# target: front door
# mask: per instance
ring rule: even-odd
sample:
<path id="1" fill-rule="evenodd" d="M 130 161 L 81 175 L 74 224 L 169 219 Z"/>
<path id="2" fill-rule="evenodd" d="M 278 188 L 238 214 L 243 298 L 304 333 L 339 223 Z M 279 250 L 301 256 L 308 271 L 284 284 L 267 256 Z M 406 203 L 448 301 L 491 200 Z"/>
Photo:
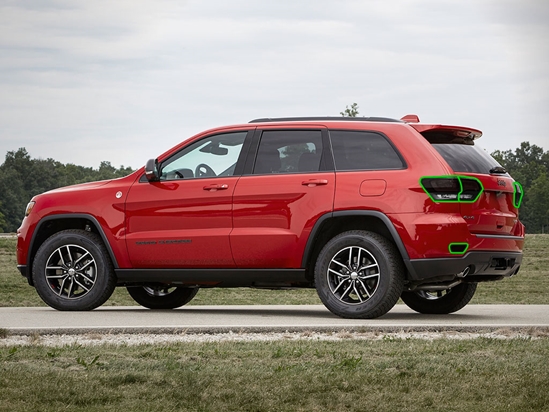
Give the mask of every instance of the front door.
<path id="1" fill-rule="evenodd" d="M 164 161 L 159 166 L 160 181 L 151 183 L 143 179 L 133 185 L 128 195 L 126 205 L 126 240 L 129 255 L 134 268 L 192 268 L 209 267 L 230 268 L 235 266 L 228 237 L 232 229 L 232 197 L 239 176 L 235 175 L 235 170 L 247 132 L 239 132 L 213 135 L 192 143 Z"/>

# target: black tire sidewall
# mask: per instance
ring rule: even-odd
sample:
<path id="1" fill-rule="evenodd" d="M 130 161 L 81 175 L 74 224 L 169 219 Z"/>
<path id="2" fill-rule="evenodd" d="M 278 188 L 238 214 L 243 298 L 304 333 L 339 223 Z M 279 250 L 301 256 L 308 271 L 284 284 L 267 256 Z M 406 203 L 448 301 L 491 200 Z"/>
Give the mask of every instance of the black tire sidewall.
<path id="1" fill-rule="evenodd" d="M 417 312 L 425 314 L 447 314 L 455 312 L 461 309 L 469 303 L 476 291 L 477 283 L 462 283 L 451 289 L 448 293 L 441 297 L 436 299 L 427 299 L 421 296 L 416 291 L 404 292 L 401 297 L 403 301 L 408 307 Z"/>
<path id="2" fill-rule="evenodd" d="M 114 272 L 111 260 L 100 238 L 95 234 L 81 230 L 66 230 L 53 235 L 44 242 L 36 253 L 32 268 L 32 279 L 37 292 L 43 301 L 51 307 L 60 310 L 82 311 L 91 310 L 105 303 L 112 294 L 116 285 Z M 78 245 L 88 251 L 94 259 L 97 267 L 97 273 L 95 283 L 91 290 L 83 296 L 75 299 L 69 299 L 58 296 L 49 286 L 45 276 L 45 268 L 50 255 L 57 249 L 65 245 Z"/>
<path id="3" fill-rule="evenodd" d="M 401 260 L 395 249 L 389 241 L 376 233 L 361 231 L 349 231 L 341 234 L 330 240 L 319 254 L 315 270 L 315 284 L 319 297 L 324 304 L 332 313 L 345 318 L 373 318 L 381 316 L 390 310 L 397 302 L 402 290 L 403 276 L 400 264 Z M 358 246 L 363 248 L 373 255 L 379 266 L 380 274 L 379 285 L 373 296 L 363 303 L 353 305 L 342 302 L 331 292 L 327 278 L 327 271 L 331 260 L 338 252 L 349 246 Z"/>
<path id="4" fill-rule="evenodd" d="M 183 306 L 192 300 L 198 291 L 198 288 L 191 288 L 177 287 L 168 294 L 161 296 L 156 296 L 150 295 L 142 286 L 137 286 L 133 287 L 127 287 L 128 292 L 134 301 L 141 305 L 150 309 L 174 309 Z"/>

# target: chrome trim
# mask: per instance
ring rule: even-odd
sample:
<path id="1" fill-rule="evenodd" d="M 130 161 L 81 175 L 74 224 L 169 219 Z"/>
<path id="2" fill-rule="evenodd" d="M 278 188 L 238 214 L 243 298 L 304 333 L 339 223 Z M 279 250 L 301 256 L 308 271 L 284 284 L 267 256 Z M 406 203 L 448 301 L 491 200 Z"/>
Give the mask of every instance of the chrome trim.
<path id="1" fill-rule="evenodd" d="M 480 234 L 473 234 L 473 236 L 475 236 L 479 238 L 495 238 L 499 239 L 516 240 L 524 240 L 524 237 L 519 236 L 503 235 Z"/>

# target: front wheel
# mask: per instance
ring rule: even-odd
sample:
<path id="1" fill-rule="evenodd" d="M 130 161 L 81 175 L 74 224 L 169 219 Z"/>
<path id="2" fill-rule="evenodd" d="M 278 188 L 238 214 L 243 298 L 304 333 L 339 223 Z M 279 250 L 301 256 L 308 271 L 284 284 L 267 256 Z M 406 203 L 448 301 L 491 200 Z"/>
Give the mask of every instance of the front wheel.
<path id="1" fill-rule="evenodd" d="M 326 307 L 333 313 L 344 318 L 376 318 L 385 314 L 396 304 L 403 289 L 404 271 L 403 263 L 400 255 L 392 242 L 377 233 L 357 230 L 342 233 L 334 237 L 327 243 L 319 254 L 315 268 L 315 283 L 318 295 Z"/>
<path id="2" fill-rule="evenodd" d="M 469 303 L 476 291 L 477 283 L 462 283 L 450 289 L 434 291 L 424 290 L 406 292 L 402 293 L 401 298 L 408 307 L 417 312 L 425 314 L 447 314 L 455 312 L 461 309 Z"/>
<path id="3" fill-rule="evenodd" d="M 47 305 L 59 310 L 71 310 L 78 311 L 91 310 L 103 304 L 111 295 L 116 285 L 116 279 L 109 255 L 100 237 L 93 233 L 82 230 L 71 230 L 60 231 L 48 238 L 37 251 L 32 268 L 32 279 L 38 294 Z"/>
<path id="4" fill-rule="evenodd" d="M 150 309 L 172 309 L 180 307 L 191 301 L 198 292 L 198 288 L 173 287 L 166 285 L 149 285 L 151 286 L 127 287 L 127 290 L 131 297 L 139 304 Z"/>

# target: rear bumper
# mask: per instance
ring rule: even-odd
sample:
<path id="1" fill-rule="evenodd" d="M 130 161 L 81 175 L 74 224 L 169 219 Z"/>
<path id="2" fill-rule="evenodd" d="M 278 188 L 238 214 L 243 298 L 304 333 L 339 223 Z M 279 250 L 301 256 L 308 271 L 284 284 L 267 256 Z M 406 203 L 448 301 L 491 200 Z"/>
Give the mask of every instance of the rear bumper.
<path id="1" fill-rule="evenodd" d="M 444 277 L 448 278 L 457 277 L 467 268 L 469 268 L 468 276 L 476 275 L 500 277 L 508 277 L 517 273 L 522 261 L 523 252 L 515 252 L 471 251 L 462 256 L 458 257 L 419 259 L 409 260 L 413 270 L 410 274 L 410 280 L 415 281 L 425 281 Z"/>

